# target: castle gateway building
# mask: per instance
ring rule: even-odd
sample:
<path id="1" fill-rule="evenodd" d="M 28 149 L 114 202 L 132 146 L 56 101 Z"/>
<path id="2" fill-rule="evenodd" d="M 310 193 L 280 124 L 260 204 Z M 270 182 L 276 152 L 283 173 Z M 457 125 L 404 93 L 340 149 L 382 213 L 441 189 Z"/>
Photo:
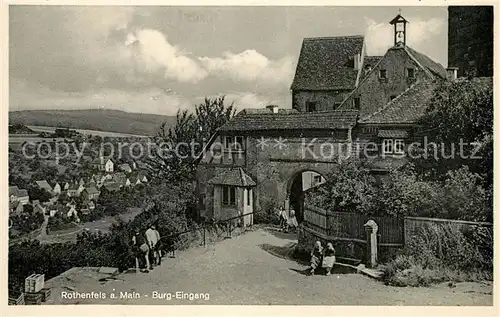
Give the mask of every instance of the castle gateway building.
<path id="1" fill-rule="evenodd" d="M 456 69 L 449 71 L 432 59 L 408 46 L 406 32 L 408 22 L 399 14 L 390 23 L 394 28 L 394 43 L 383 56 L 366 56 L 364 36 L 350 36 L 304 39 L 292 86 L 293 104 L 291 109 L 280 109 L 276 106 L 269 106 L 263 109 L 246 109 L 240 112 L 213 136 L 198 160 L 197 177 L 200 217 L 207 219 L 222 220 L 257 211 L 267 211 L 280 206 L 295 208 L 300 223 L 303 212 L 303 173 L 315 173 L 321 180 L 337 170 L 342 160 L 357 159 L 366 160 L 373 172 L 384 173 L 405 163 L 400 157 L 412 136 L 417 120 L 422 116 L 433 93 L 440 82 L 455 79 Z M 367 142 L 374 142 L 377 146 L 369 152 L 377 158 L 373 159 L 357 155 Z M 252 223 L 252 217 L 244 217 L 243 224 Z"/>

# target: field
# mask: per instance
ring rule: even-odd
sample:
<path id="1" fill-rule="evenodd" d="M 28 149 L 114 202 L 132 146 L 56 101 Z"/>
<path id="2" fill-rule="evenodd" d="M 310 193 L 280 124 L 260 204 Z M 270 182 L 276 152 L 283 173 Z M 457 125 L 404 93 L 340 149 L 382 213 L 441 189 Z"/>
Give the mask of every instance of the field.
<path id="1" fill-rule="evenodd" d="M 159 115 L 135 113 L 113 110 L 90 109 L 86 110 L 35 110 L 13 111 L 9 112 L 9 124 L 13 124 L 20 123 L 29 126 L 37 126 L 69 128 L 73 129 L 115 132 L 124 134 L 153 136 L 158 132 L 162 123 L 165 122 L 167 126 L 172 126 L 175 122 L 175 117 Z"/>
<path id="2" fill-rule="evenodd" d="M 77 129 L 69 128 L 79 133 L 86 135 L 89 135 L 105 137 L 117 137 L 115 138 L 122 137 L 146 137 L 148 136 L 141 135 L 137 135 L 124 133 L 105 131 L 94 130 L 82 129 Z M 43 126 L 29 126 L 27 127 L 38 133 L 43 132 L 53 133 L 57 127 Z"/>

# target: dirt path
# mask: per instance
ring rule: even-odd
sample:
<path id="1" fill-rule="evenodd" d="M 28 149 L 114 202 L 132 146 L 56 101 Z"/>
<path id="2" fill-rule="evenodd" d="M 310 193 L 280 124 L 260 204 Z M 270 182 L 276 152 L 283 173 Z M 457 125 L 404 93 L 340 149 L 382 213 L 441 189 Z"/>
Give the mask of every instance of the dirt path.
<path id="1" fill-rule="evenodd" d="M 492 284 L 468 283 L 460 283 L 454 290 L 441 285 L 429 288 L 401 288 L 386 286 L 379 282 L 359 274 L 333 274 L 329 277 L 304 275 L 301 271 L 307 268 L 302 264 L 280 256 L 295 243 L 294 236 L 259 229 L 210 246 L 190 249 L 176 254 L 176 258 L 165 258 L 161 266 L 148 273 L 128 273 L 119 275 L 117 280 L 95 285 L 78 286 L 77 290 L 81 292 L 103 292 L 108 295 L 106 300 L 79 300 L 78 303 L 93 304 L 101 303 L 112 304 L 245 304 L 266 305 L 270 304 L 287 305 L 299 304 L 304 305 L 318 304 L 323 305 L 492 305 Z M 184 300 L 175 298 L 176 292 L 209 294 L 209 300 Z M 121 292 L 132 294 L 141 294 L 139 298 L 109 300 L 110 293 L 114 293 L 119 297 Z M 152 298 L 154 292 L 171 294 L 172 300 Z M 70 303 L 75 301 L 61 300 L 57 303 Z"/>

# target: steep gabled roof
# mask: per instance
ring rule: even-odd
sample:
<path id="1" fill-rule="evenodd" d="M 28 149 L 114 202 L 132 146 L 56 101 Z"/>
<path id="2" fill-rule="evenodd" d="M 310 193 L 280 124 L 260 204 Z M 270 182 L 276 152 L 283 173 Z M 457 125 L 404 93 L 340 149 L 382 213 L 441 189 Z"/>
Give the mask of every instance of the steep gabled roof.
<path id="1" fill-rule="evenodd" d="M 414 85 L 379 109 L 375 112 L 363 118 L 359 121 L 360 123 L 381 124 L 401 124 L 414 123 L 424 114 L 428 104 L 433 95 L 434 91 L 437 86 L 437 83 L 431 82 L 423 82 Z"/>
<path id="2" fill-rule="evenodd" d="M 408 54 L 416 59 L 416 61 L 432 73 L 433 75 L 438 76 L 444 79 L 448 78 L 447 77 L 447 73 L 445 68 L 440 64 L 434 61 L 430 58 L 424 54 L 417 51 L 408 46 L 404 46 L 404 47 Z"/>
<path id="3" fill-rule="evenodd" d="M 356 54 L 362 54 L 364 41 L 364 36 L 356 36 L 325 37 L 321 38 L 304 38 L 293 82 L 291 86 L 291 90 L 321 90 L 344 89 L 353 89 L 356 84 L 358 70 L 354 69 L 353 58 Z"/>
<path id="4" fill-rule="evenodd" d="M 89 194 L 96 194 L 100 192 L 93 186 L 89 187 L 84 190 Z"/>
<path id="5" fill-rule="evenodd" d="M 416 62 L 423 70 L 428 76 L 428 80 L 434 80 L 436 76 L 442 79 L 447 79 L 447 73 L 443 66 L 436 62 L 431 59 L 425 55 L 414 50 L 407 46 L 401 45 L 397 45 L 390 48 L 382 58 L 377 57 L 378 61 L 374 66 L 371 71 L 364 75 L 358 86 L 353 90 L 337 109 L 339 110 L 349 108 L 349 104 L 351 101 L 351 97 L 357 95 L 361 89 L 366 89 L 366 85 L 368 85 L 367 78 L 375 71 L 376 67 L 382 60 L 386 58 L 387 54 L 392 50 L 404 50 L 412 60 Z M 368 87 L 369 90 L 374 90 L 375 88 Z M 366 61 L 363 63 L 366 64 Z"/>
<path id="6" fill-rule="evenodd" d="M 358 112 L 357 110 L 344 110 L 340 111 L 311 112 L 307 113 L 273 114 L 239 114 L 220 128 L 219 131 L 229 132 L 230 131 L 253 131 L 276 130 L 312 130 L 325 129 L 329 130 L 338 129 L 346 129 L 352 126 L 356 123 Z"/>
<path id="7" fill-rule="evenodd" d="M 232 168 L 232 169 L 222 172 L 214 177 L 208 181 L 210 184 L 219 185 L 223 185 L 243 187 L 249 187 L 257 185 L 254 180 L 247 174 L 245 172 L 242 168 Z"/>
<path id="8" fill-rule="evenodd" d="M 43 181 L 35 181 L 35 182 L 39 188 L 45 189 L 49 191 L 53 190 L 52 189 L 52 188 L 49 183 L 45 180 L 41 180 Z"/>
<path id="9" fill-rule="evenodd" d="M 9 186 L 9 196 L 13 195 L 17 196 L 19 191 L 19 190 L 18 186 Z"/>
<path id="10" fill-rule="evenodd" d="M 19 197 L 26 197 L 30 194 L 28 194 L 28 190 L 24 189 L 19 189 L 17 195 Z"/>
<path id="11" fill-rule="evenodd" d="M 369 73 L 365 73 L 365 71 L 364 70 L 367 65 L 370 65 L 372 69 L 383 57 L 384 56 L 365 56 L 364 59 L 362 68 L 361 73 L 360 80 L 361 80 Z"/>

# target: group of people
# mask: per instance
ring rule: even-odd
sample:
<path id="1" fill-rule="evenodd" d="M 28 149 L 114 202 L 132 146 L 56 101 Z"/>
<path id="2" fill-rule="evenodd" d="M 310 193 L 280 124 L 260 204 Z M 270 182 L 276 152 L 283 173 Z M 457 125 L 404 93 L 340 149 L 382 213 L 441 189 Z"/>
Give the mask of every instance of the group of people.
<path id="1" fill-rule="evenodd" d="M 327 243 L 326 249 L 323 247 L 320 241 L 316 241 L 315 245 L 311 251 L 310 270 L 310 274 L 313 276 L 318 268 L 323 268 L 327 276 L 331 274 L 331 271 L 336 262 L 335 251 L 332 243 Z"/>
<path id="2" fill-rule="evenodd" d="M 291 207 L 289 211 L 287 212 L 283 206 L 280 206 L 278 210 L 278 214 L 280 221 L 280 230 L 287 233 L 289 230 L 289 228 L 291 228 L 295 231 L 298 227 L 298 223 L 295 214 L 295 210 Z"/>
<path id="3" fill-rule="evenodd" d="M 134 236 L 132 238 L 132 242 L 133 250 L 135 258 L 136 270 L 141 270 L 141 272 L 147 273 L 154 268 L 153 267 L 161 264 L 162 253 L 161 246 L 161 239 L 159 233 L 154 225 L 150 225 L 146 231 L 142 235 L 139 229 L 136 229 Z"/>

